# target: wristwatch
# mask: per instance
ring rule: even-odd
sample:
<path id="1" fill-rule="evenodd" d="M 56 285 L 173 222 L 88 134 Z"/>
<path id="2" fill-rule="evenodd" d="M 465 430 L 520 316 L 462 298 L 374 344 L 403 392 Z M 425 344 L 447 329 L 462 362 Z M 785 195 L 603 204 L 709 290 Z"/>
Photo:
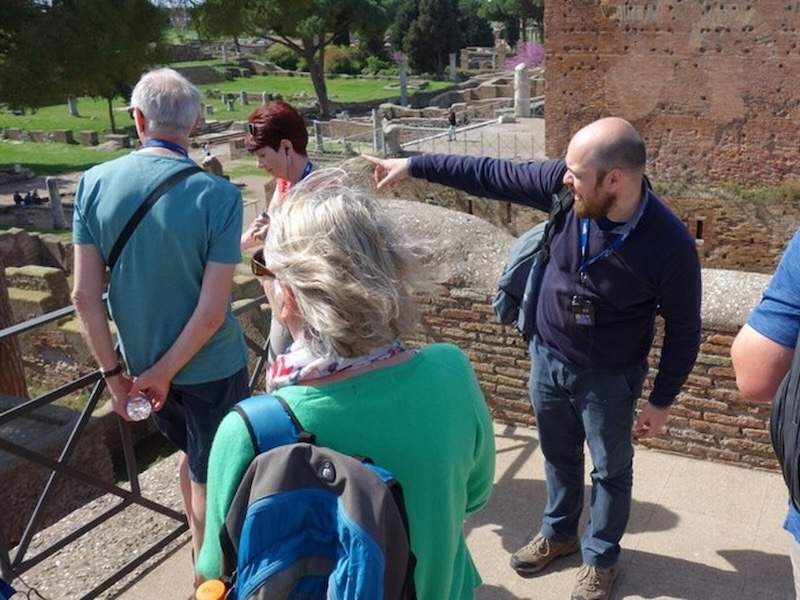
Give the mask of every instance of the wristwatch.
<path id="1" fill-rule="evenodd" d="M 100 373 L 103 379 L 107 379 L 114 376 L 121 374 L 123 371 L 123 366 L 121 362 L 111 369 L 107 371 L 100 369 Z"/>

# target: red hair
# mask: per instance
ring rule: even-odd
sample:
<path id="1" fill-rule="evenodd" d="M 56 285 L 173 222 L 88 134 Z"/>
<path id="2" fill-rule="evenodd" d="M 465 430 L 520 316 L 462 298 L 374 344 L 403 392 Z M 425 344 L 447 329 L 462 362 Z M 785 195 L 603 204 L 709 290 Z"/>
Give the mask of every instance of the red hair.
<path id="1" fill-rule="evenodd" d="M 267 146 L 277 151 L 283 138 L 291 141 L 294 150 L 301 155 L 306 155 L 307 151 L 308 135 L 304 119 L 297 110 L 286 102 L 275 100 L 258 108 L 251 113 L 248 120 L 251 125 L 250 129 L 254 133 L 248 133 L 245 139 L 245 146 L 248 151 L 254 152 L 260 148 Z"/>

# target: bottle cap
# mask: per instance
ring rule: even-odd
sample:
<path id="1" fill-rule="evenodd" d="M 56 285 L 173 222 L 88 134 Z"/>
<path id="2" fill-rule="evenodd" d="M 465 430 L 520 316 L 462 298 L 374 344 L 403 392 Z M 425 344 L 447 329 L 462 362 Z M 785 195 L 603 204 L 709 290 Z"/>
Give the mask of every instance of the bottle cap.
<path id="1" fill-rule="evenodd" d="M 206 581 L 198 587 L 195 596 L 196 600 L 223 600 L 225 595 L 225 586 L 223 582 L 217 579 L 216 579 Z"/>

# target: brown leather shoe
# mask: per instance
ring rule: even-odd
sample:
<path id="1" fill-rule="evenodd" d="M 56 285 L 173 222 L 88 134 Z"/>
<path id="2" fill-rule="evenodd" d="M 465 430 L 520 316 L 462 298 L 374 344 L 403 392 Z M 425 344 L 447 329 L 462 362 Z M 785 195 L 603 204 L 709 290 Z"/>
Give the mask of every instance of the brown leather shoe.
<path id="1" fill-rule="evenodd" d="M 584 564 L 578 572 L 575 586 L 571 595 L 571 600 L 607 600 L 610 596 L 618 571 L 616 567 L 602 568 Z"/>
<path id="2" fill-rule="evenodd" d="M 557 542 L 544 537 L 540 532 L 529 542 L 510 557 L 510 565 L 521 577 L 532 577 L 541 571 L 557 558 L 575 553 L 580 549 L 580 540 L 576 539 L 564 542 Z"/>

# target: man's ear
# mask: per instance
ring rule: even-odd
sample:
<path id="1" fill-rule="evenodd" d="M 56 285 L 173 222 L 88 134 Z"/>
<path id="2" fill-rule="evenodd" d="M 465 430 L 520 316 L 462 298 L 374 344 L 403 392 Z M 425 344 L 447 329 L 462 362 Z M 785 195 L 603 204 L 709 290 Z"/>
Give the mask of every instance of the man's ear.
<path id="1" fill-rule="evenodd" d="M 622 180 L 623 176 L 621 169 L 615 168 L 607 173 L 605 183 L 611 187 L 615 187 L 619 186 Z"/>

